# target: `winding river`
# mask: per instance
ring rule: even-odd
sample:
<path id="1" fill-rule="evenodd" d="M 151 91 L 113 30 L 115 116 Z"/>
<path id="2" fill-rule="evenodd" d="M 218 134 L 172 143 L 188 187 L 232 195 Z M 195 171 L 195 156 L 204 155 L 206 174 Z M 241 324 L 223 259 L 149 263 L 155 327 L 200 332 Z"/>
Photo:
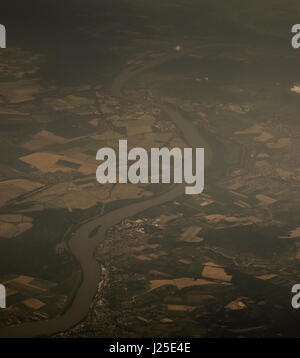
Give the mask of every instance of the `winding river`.
<path id="1" fill-rule="evenodd" d="M 0 328 L 0 337 L 25 337 L 48 336 L 67 329 L 75 325 L 86 317 L 90 308 L 90 305 L 97 291 L 97 286 L 101 278 L 100 275 L 99 265 L 94 256 L 94 251 L 106 234 L 106 232 L 110 227 L 119 223 L 123 220 L 136 215 L 147 209 L 160 205 L 178 198 L 184 194 L 184 184 L 176 184 L 167 192 L 121 208 L 117 209 L 95 218 L 79 227 L 70 240 L 69 243 L 70 250 L 81 266 L 83 277 L 81 285 L 78 289 L 74 299 L 68 310 L 60 316 L 52 319 L 42 321 L 26 323 L 19 325 Z M 172 120 L 190 147 L 205 147 L 205 167 L 207 168 L 211 165 L 214 151 L 209 145 L 203 134 L 201 135 L 195 125 L 187 119 L 173 106 L 158 101 L 155 105 L 160 107 L 161 111 Z M 121 101 L 137 101 L 123 95 L 122 90 L 127 83 L 136 76 L 158 65 L 180 57 L 185 53 L 175 55 L 167 56 L 167 55 L 139 67 L 135 66 L 129 66 L 114 79 L 112 86 L 112 94 Z M 99 226 L 100 228 L 95 236 L 89 238 L 90 232 Z M 210 136 L 208 136 L 210 144 L 212 142 Z"/>

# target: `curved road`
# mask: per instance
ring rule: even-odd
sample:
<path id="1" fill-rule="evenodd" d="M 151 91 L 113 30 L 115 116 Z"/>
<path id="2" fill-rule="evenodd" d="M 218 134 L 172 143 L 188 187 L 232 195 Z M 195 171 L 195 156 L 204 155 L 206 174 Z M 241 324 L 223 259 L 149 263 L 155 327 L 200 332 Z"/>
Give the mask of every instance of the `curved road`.
<path id="1" fill-rule="evenodd" d="M 154 197 L 112 211 L 100 217 L 97 217 L 82 225 L 73 235 L 69 242 L 69 246 L 72 253 L 81 265 L 83 276 L 83 280 L 69 309 L 62 315 L 56 318 L 43 321 L 25 323 L 20 325 L 0 328 L 0 337 L 24 337 L 49 336 L 72 327 L 85 318 L 88 313 L 92 300 L 96 293 L 100 275 L 99 265 L 94 256 L 94 251 L 101 241 L 110 227 L 149 208 L 165 203 L 179 197 L 184 194 L 184 188 L 185 184 L 177 184 L 169 191 Z M 208 144 L 193 124 L 182 116 L 173 106 L 166 104 L 160 104 L 161 110 L 173 121 L 187 143 L 192 147 L 205 147 L 205 167 L 208 168 L 212 161 L 212 151 Z M 134 101 L 136 100 L 126 98 L 122 93 L 122 89 L 130 79 L 143 72 L 164 62 L 181 57 L 184 53 L 179 55 L 166 57 L 151 62 L 141 67 L 132 66 L 121 72 L 119 76 L 113 81 L 112 90 L 113 95 L 124 100 Z M 90 232 L 100 226 L 96 236 L 89 238 Z"/>

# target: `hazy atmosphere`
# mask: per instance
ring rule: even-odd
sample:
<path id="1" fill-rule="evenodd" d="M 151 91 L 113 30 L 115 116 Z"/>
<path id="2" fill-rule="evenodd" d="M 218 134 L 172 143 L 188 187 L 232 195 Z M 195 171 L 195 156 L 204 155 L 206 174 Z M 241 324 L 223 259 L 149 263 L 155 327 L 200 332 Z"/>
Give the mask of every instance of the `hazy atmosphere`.
<path id="1" fill-rule="evenodd" d="M 300 22 L 300 6 L 298 1 L 176 0 L 59 0 L 25 1 L 10 0 L 0 4 L 0 23 L 6 27 L 6 48 L 0 48 L 0 282 L 5 289 L 5 307 L 0 308 L 0 337 L 113 338 L 191 337 L 197 338 L 300 337 L 300 313 L 292 304 L 292 287 L 300 282 L 300 120 L 300 50 L 292 47 L 292 26 Z M 117 175 L 120 171 L 119 142 L 127 140 L 128 150 L 141 147 L 149 154 L 152 148 L 194 148 L 204 148 L 204 190 L 191 196 L 185 192 L 186 182 L 177 183 L 172 174 L 174 163 L 170 160 L 171 181 L 157 183 L 150 176 L 150 155 L 145 167 L 147 180 L 135 183 L 121 181 L 100 183 L 95 174 L 100 163 L 95 157 L 100 148 L 110 148 L 115 151 Z M 196 164 L 195 158 L 184 161 L 185 166 Z M 134 173 L 141 176 L 142 166 Z M 128 159 L 128 168 L 135 161 Z"/>

